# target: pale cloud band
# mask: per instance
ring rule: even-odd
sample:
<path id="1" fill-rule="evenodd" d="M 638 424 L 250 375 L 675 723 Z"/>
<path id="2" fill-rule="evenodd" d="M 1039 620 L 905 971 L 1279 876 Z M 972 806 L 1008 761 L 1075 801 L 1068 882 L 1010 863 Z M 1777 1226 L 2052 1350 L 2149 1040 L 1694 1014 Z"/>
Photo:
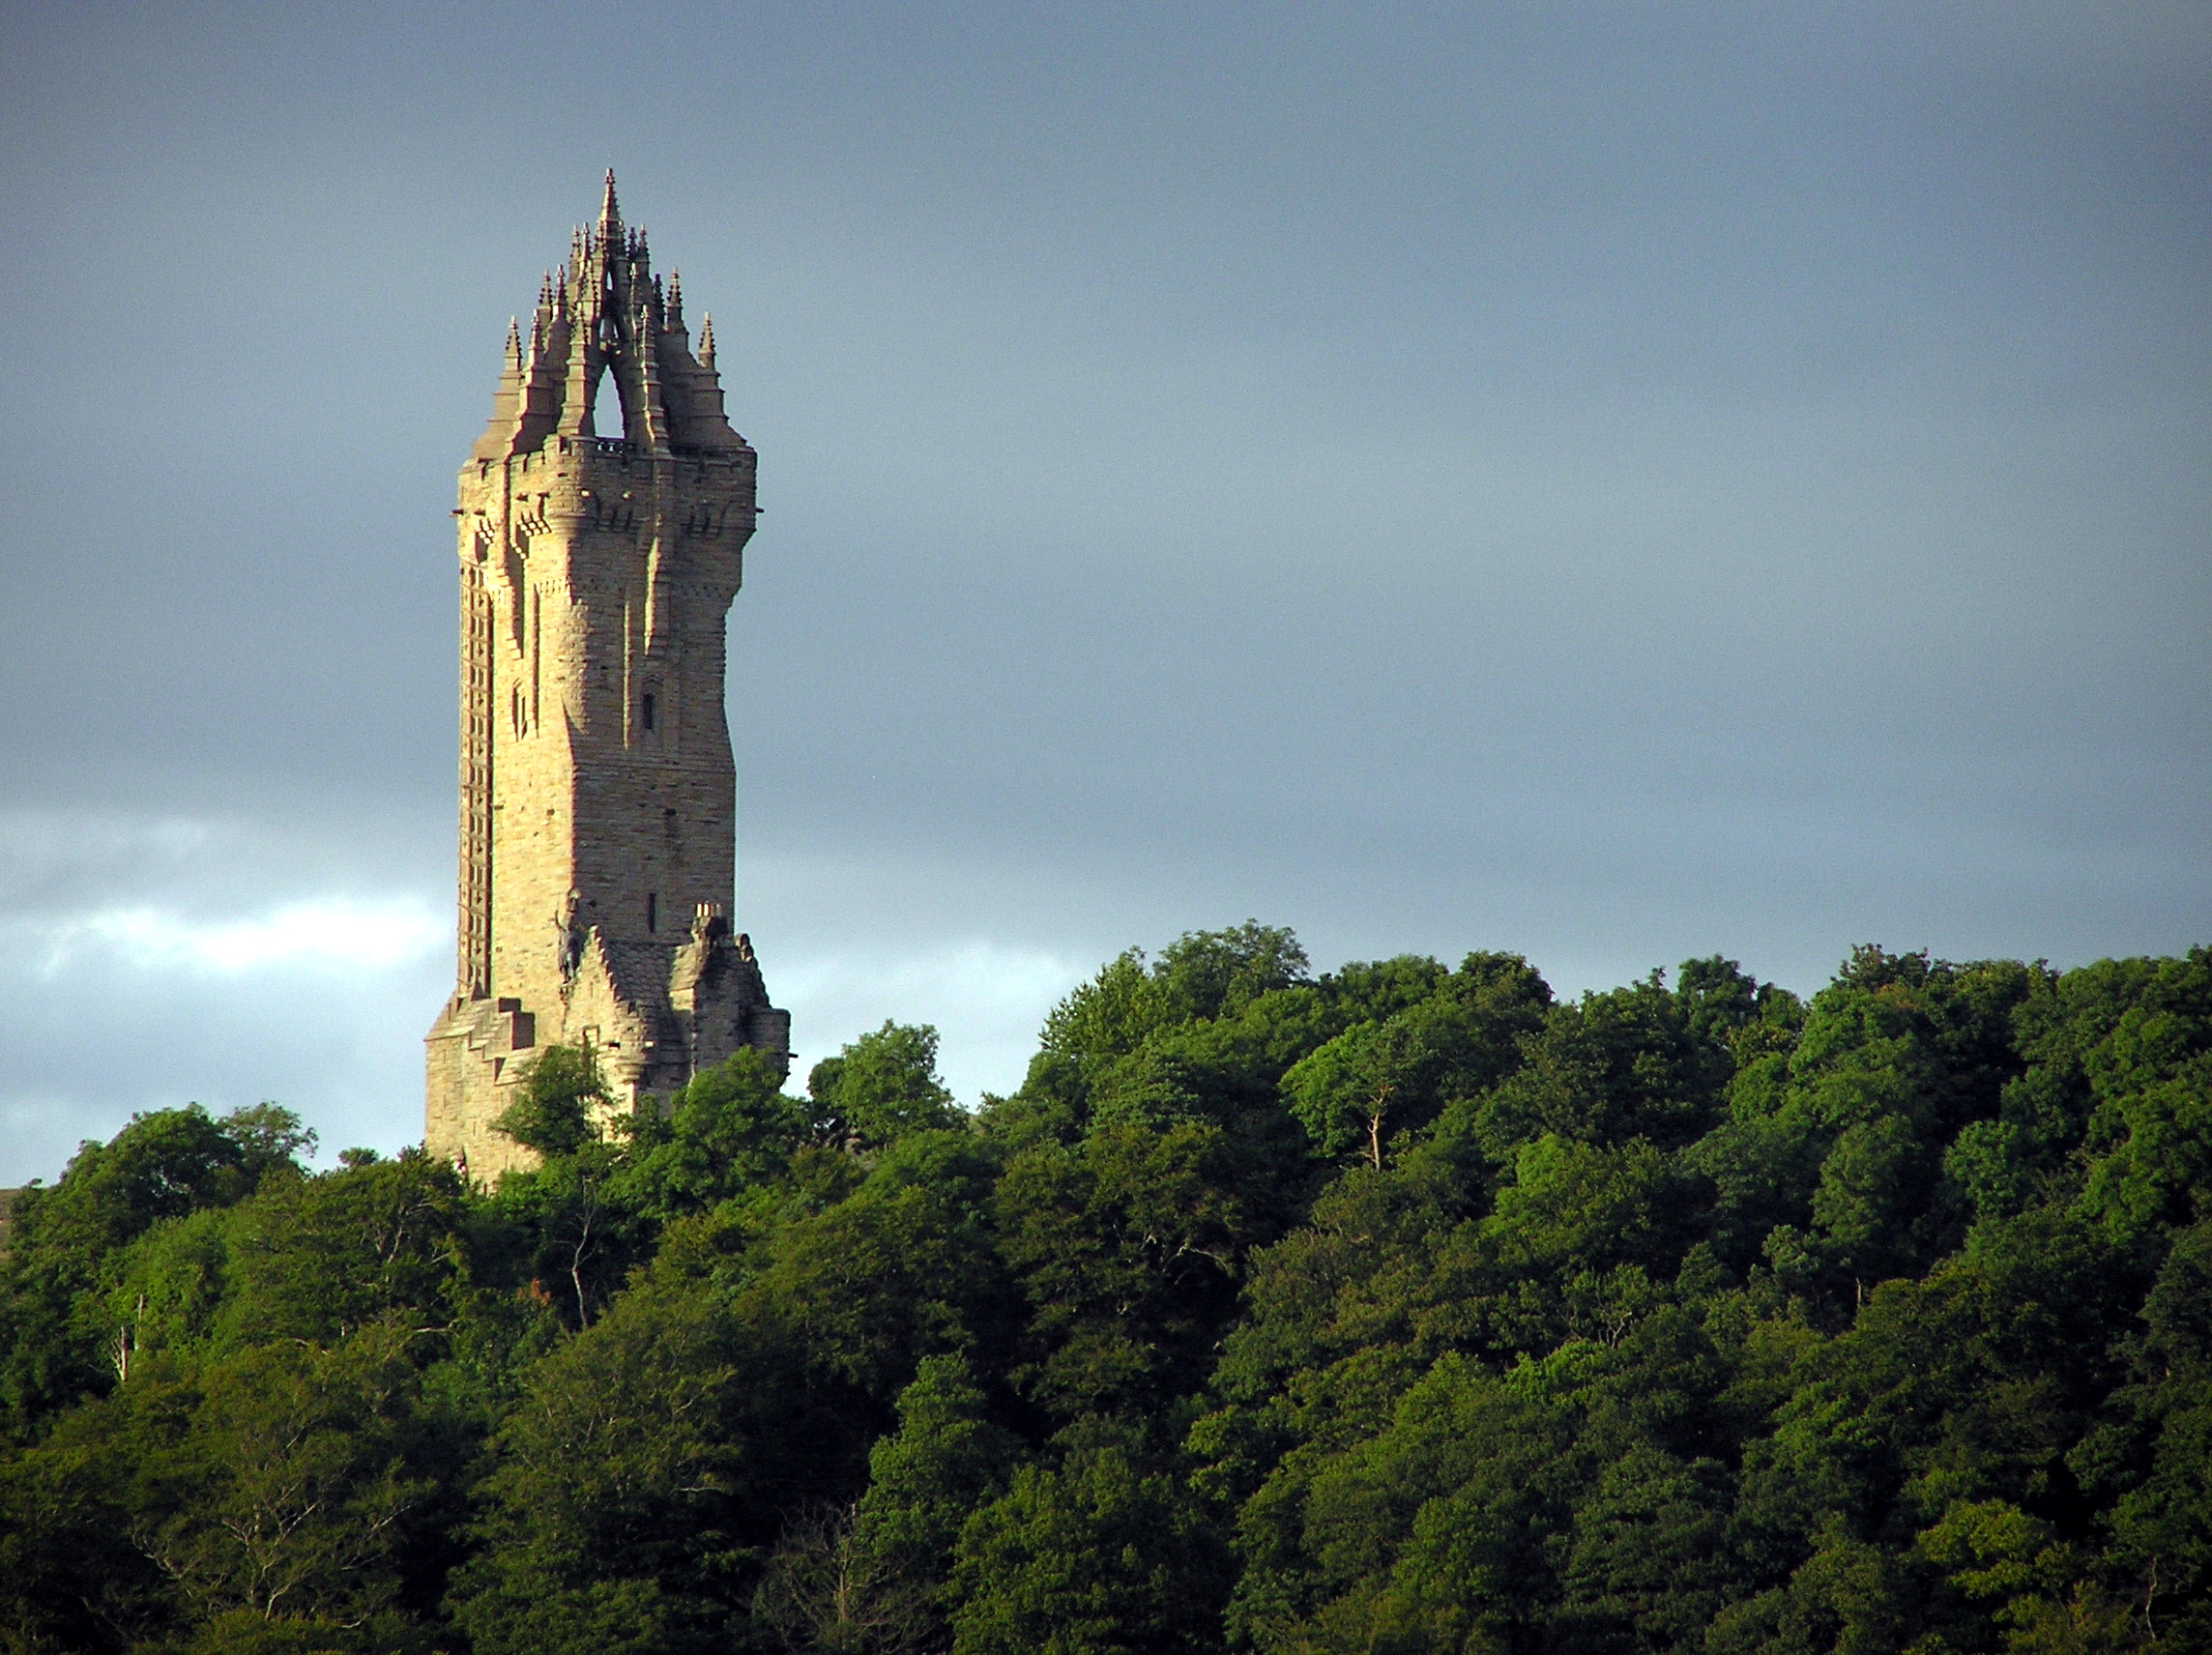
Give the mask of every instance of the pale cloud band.
<path id="1" fill-rule="evenodd" d="M 0 1077 L 0 1186 L 54 1176 L 82 1137 L 107 1137 L 135 1111 L 199 1102 L 216 1111 L 270 1099 L 296 1109 L 320 1132 L 326 1157 L 354 1143 L 391 1150 L 421 1138 L 421 1035 L 450 983 L 452 936 L 446 846 L 425 827 L 407 855 L 393 855 L 391 839 L 325 823 L 288 829 L 216 818 L 0 811 L 0 989 L 12 1006 Z M 888 1018 L 940 1028 L 946 1079 L 964 1103 L 1018 1086 L 1044 1012 L 1096 962 L 979 931 L 948 911 L 986 912 L 985 875 L 938 864 L 763 857 L 747 861 L 755 916 L 778 1000 L 796 1012 L 798 1087 L 812 1063 Z M 936 904 L 886 900 L 885 892 L 933 892 Z"/>
<path id="2" fill-rule="evenodd" d="M 451 919 L 410 895 L 379 901 L 332 898 L 288 902 L 262 914 L 206 920 L 152 906 L 113 906 L 57 919 L 14 921 L 0 934 L 36 962 L 36 973 L 46 980 L 97 963 L 148 972 L 189 972 L 227 976 L 277 969 L 309 968 L 328 972 L 383 971 L 416 965 L 451 947 Z"/>

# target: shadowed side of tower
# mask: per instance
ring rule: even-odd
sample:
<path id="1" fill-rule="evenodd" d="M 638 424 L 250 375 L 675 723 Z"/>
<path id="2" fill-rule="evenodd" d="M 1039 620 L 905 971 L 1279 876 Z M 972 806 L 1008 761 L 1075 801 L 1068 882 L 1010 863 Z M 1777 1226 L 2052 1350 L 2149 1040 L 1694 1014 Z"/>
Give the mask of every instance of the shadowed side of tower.
<path id="1" fill-rule="evenodd" d="M 728 424 L 708 321 L 693 351 L 677 280 L 653 274 L 644 231 L 623 225 L 610 172 L 597 223 L 573 235 L 568 262 L 543 281 L 529 332 L 510 326 L 491 420 L 459 475 L 461 792 L 456 989 L 427 1036 L 426 1146 L 485 1179 L 534 1157 L 492 1128 L 526 1062 L 548 1043 L 591 1043 L 622 1107 L 667 1093 L 747 1045 L 788 1064 L 788 1015 L 771 1006 L 748 940 L 731 931 L 735 876 L 735 770 L 725 711 L 726 622 L 755 521 L 755 452 Z"/>

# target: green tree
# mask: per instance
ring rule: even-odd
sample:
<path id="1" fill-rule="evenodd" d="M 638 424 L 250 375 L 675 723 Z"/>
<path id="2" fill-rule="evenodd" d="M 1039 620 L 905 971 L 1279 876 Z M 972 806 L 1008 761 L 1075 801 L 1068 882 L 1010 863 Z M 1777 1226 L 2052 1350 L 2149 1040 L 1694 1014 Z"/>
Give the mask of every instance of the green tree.
<path id="1" fill-rule="evenodd" d="M 495 1124 L 498 1130 L 539 1154 L 537 1168 L 503 1173 L 498 1193 L 499 1208 L 531 1239 L 531 1279 L 580 1328 L 590 1324 L 627 1269 L 650 1249 L 654 1225 L 640 1211 L 634 1182 L 626 1178 L 627 1130 L 611 1139 L 600 1129 L 612 1100 L 591 1048 L 554 1045 L 541 1052 L 521 1079 L 517 1096 Z"/>
<path id="2" fill-rule="evenodd" d="M 843 1047 L 837 1056 L 820 1060 L 809 1073 L 808 1086 L 814 1130 L 824 1141 L 862 1149 L 878 1148 L 910 1132 L 946 1129 L 955 1123 L 958 1113 L 936 1072 L 938 1035 L 934 1027 L 898 1025 L 888 1020 L 880 1029 Z"/>
<path id="3" fill-rule="evenodd" d="M 471 1217 L 465 1184 L 449 1165 L 412 1148 L 394 1159 L 361 1162 L 316 1177 L 276 1176 L 227 1216 L 225 1235 L 223 1331 L 233 1343 L 259 1344 L 285 1339 L 330 1344 L 382 1321 L 403 1328 L 414 1338 L 444 1333 L 452 1312 L 451 1289 L 466 1278 Z"/>
<path id="4" fill-rule="evenodd" d="M 1551 993 L 1540 977 L 1516 955 L 1470 955 L 1457 973 L 1439 973 L 1430 995 L 1380 1017 L 1355 1023 L 1295 1063 L 1281 1078 L 1284 1096 L 1320 1154 L 1334 1156 L 1353 1148 L 1381 1171 L 1386 1139 L 1424 1129 L 1453 1099 L 1477 1097 L 1519 1068 L 1522 1041 L 1542 1027 Z"/>
<path id="5" fill-rule="evenodd" d="M 422 1643 L 424 1628 L 406 1614 L 409 1553 L 421 1544 L 423 1515 L 437 1504 L 438 1477 L 454 1469 L 451 1439 L 423 1410 L 420 1369 L 405 1356 L 403 1334 L 379 1328 L 329 1348 L 287 1339 L 199 1365 L 155 1356 L 108 1397 L 67 1414 L 49 1439 L 8 1467 L 0 1501 L 17 1522 L 46 1500 L 45 1521 L 72 1540 L 67 1554 L 27 1549 L 20 1528 L 0 1540 L 19 1627 L 29 1601 L 76 1624 L 85 1647 L 112 1647 L 173 1628 L 199 1648 L 402 1648 Z"/>
<path id="6" fill-rule="evenodd" d="M 516 1097 L 495 1122 L 496 1130 L 545 1157 L 570 1155 L 600 1135 L 596 1118 L 611 1105 L 611 1096 L 592 1047 L 555 1045 L 549 1046 L 531 1061 L 516 1089 Z"/>
<path id="7" fill-rule="evenodd" d="M 1067 1140 L 1084 1130 L 1095 1093 L 1122 1061 L 1140 1055 L 1149 1042 L 1195 1023 L 1239 1018 L 1255 1002 L 1308 982 L 1308 960 L 1291 931 L 1249 922 L 1221 932 L 1188 932 L 1149 964 L 1142 949 L 1127 950 L 1062 1001 L 1048 1016 L 1023 1089 L 986 1118 L 1000 1131 L 1017 1136 L 1044 1129 Z"/>
<path id="8" fill-rule="evenodd" d="M 1435 1070 L 1441 1066 L 1436 1019 L 1409 1011 L 1382 1023 L 1364 1023 L 1341 1034 L 1292 1069 L 1284 1080 L 1285 1092 L 1318 1150 L 1334 1156 L 1355 1147 L 1378 1172 L 1382 1168 L 1385 1126 L 1422 1125 L 1437 1106 Z"/>
<path id="9" fill-rule="evenodd" d="M 860 1535 L 855 1507 L 815 1504 L 803 1508 L 788 1520 L 752 1600 L 753 1625 L 777 1647 L 796 1652 L 833 1652 L 837 1655 L 914 1655 L 938 1643 L 941 1626 L 924 1589 L 896 1571 Z"/>
<path id="10" fill-rule="evenodd" d="M 767 1054 L 744 1047 L 720 1065 L 695 1077 L 670 1099 L 665 1111 L 647 1109 L 622 1122 L 627 1131 L 626 1164 L 617 1180 L 616 1199 L 658 1224 L 706 1210 L 747 1190 L 770 1185 L 784 1177 L 810 1130 L 804 1106 L 780 1092 L 780 1078 Z"/>
<path id="11" fill-rule="evenodd" d="M 480 1655 L 583 1655 L 711 1648 L 725 1638 L 754 1583 L 745 1559 L 759 1525 L 746 1515 L 759 1492 L 759 1468 L 749 1448 L 748 1422 L 773 1413 L 778 1394 L 772 1353 L 758 1350 L 720 1292 L 685 1272 L 661 1268 L 616 1299 L 606 1316 L 538 1362 L 495 1439 L 496 1463 L 484 1484 L 483 1551 L 456 1577 L 451 1611 Z"/>
<path id="12" fill-rule="evenodd" d="M 1439 1651 L 1499 1646 L 1557 1588 L 1545 1537 L 1561 1525 L 1563 1488 L 1578 1469 L 1571 1448 L 1575 1413 L 1550 1397 L 1559 1365 L 1578 1359 L 1568 1351 L 1545 1370 L 1526 1369 L 1504 1381 L 1455 1356 L 1443 1357 L 1403 1394 L 1370 1437 L 1292 1455 L 1245 1505 L 1239 1519 L 1238 1549 L 1248 1560 L 1229 1617 L 1232 1632 L 1260 1649 Z"/>
<path id="13" fill-rule="evenodd" d="M 1005 1495 L 972 1517 L 961 1534 L 954 1582 L 953 1649 L 956 1655 L 1166 1655 L 1215 1647 L 1225 1579 L 1221 1554 L 1202 1509 L 1171 1464 L 1144 1451 L 1127 1432 L 1101 1419 L 1070 1429 L 1059 1464 L 1019 1466 Z"/>
<path id="14" fill-rule="evenodd" d="M 925 1602 L 942 1603 L 960 1533 L 969 1517 L 1001 1493 L 1021 1454 L 1020 1439 L 992 1419 L 987 1400 L 965 1356 L 949 1353 L 922 1358 L 913 1381 L 899 1394 L 897 1431 L 879 1439 L 869 1454 L 869 1485 L 857 1509 L 857 1532 L 862 1545 L 887 1572 L 917 1588 Z"/>
<path id="15" fill-rule="evenodd" d="M 1156 1131 L 1132 1122 L 1103 1125 L 1072 1148 L 1047 1142 L 1012 1158 L 993 1196 L 1001 1251 L 1031 1303 L 1030 1324 L 1017 1382 L 1025 1392 L 1063 1419 L 1145 1400 L 1157 1402 L 1194 1387 L 1204 1375 L 1221 1327 L 1234 1312 L 1243 1252 L 1253 1238 L 1236 1193 L 1221 1129 L 1185 1122 Z"/>
<path id="16" fill-rule="evenodd" d="M 843 1422 L 817 1432 L 822 1467 L 835 1478 L 858 1480 L 871 1437 L 890 1422 L 892 1401 L 913 1378 L 923 1355 L 1008 1342 L 1019 1299 L 993 1244 L 988 1207 L 997 1156 L 964 1133 L 917 1134 L 892 1147 L 849 1196 L 814 1211 L 795 1203 L 763 1232 L 744 1256 L 736 1303 L 751 1324 L 779 1330 L 775 1338 L 804 1361 L 826 1402 L 835 1386 Z M 841 1503 L 851 1491 L 841 1485 L 815 1491 Z"/>
<path id="17" fill-rule="evenodd" d="M 312 1148 L 313 1137 L 291 1113 L 273 1105 L 238 1110 L 218 1122 L 197 1105 L 138 1115 L 106 1145 L 87 1141 L 51 1189 L 34 1184 L 17 1195 L 11 1210 L 4 1272 L 0 1275 L 0 1400 L 5 1402 L 11 1434 L 22 1437 L 50 1410 L 81 1396 L 103 1394 L 128 1361 L 128 1339 L 111 1318 L 105 1292 L 119 1251 L 158 1223 L 203 1209 L 227 1206 L 245 1198 L 273 1171 L 298 1172 L 297 1156 Z"/>

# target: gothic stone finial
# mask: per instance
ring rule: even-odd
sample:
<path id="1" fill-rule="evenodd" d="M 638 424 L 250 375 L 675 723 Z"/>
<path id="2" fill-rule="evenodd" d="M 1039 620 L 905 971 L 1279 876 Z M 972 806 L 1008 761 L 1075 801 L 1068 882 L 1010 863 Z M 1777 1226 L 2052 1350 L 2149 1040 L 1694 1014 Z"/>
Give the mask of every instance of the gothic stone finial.
<path id="1" fill-rule="evenodd" d="M 711 313 L 703 316 L 697 358 L 703 367 L 713 369 L 714 365 L 715 347 Z"/>
<path id="2" fill-rule="evenodd" d="M 600 222 L 603 229 L 619 229 L 622 222 L 617 200 L 615 174 L 610 166 L 606 174 Z M 619 246 L 619 238 L 607 238 Z"/>

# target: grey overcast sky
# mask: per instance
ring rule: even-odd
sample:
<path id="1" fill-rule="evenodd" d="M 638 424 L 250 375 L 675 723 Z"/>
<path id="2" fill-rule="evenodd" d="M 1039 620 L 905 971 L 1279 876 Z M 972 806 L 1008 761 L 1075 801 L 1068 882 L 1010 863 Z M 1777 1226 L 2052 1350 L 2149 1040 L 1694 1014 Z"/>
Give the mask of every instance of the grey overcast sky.
<path id="1" fill-rule="evenodd" d="M 760 449 L 765 515 L 732 622 L 732 720 L 742 775 L 741 909 L 807 1061 L 888 1017 L 937 1023 L 956 1092 L 1010 1089 L 1051 1001 L 1119 948 L 1253 917 L 1295 927 L 1319 965 L 1406 951 L 1522 950 L 1569 992 L 1715 951 L 1808 991 L 1857 943 L 2075 962 L 2212 942 L 2212 7 L 2152 4 L 750 5 L 63 6 L 0 5 L 0 208 L 14 252 L 1 319 L 0 1184 L 44 1176 L 138 1108 L 283 1100 L 338 1147 L 420 1137 L 420 1038 L 450 981 L 454 716 L 452 476 L 487 411 L 501 339 L 616 167 L 626 212 L 715 322 L 735 422 Z"/>

